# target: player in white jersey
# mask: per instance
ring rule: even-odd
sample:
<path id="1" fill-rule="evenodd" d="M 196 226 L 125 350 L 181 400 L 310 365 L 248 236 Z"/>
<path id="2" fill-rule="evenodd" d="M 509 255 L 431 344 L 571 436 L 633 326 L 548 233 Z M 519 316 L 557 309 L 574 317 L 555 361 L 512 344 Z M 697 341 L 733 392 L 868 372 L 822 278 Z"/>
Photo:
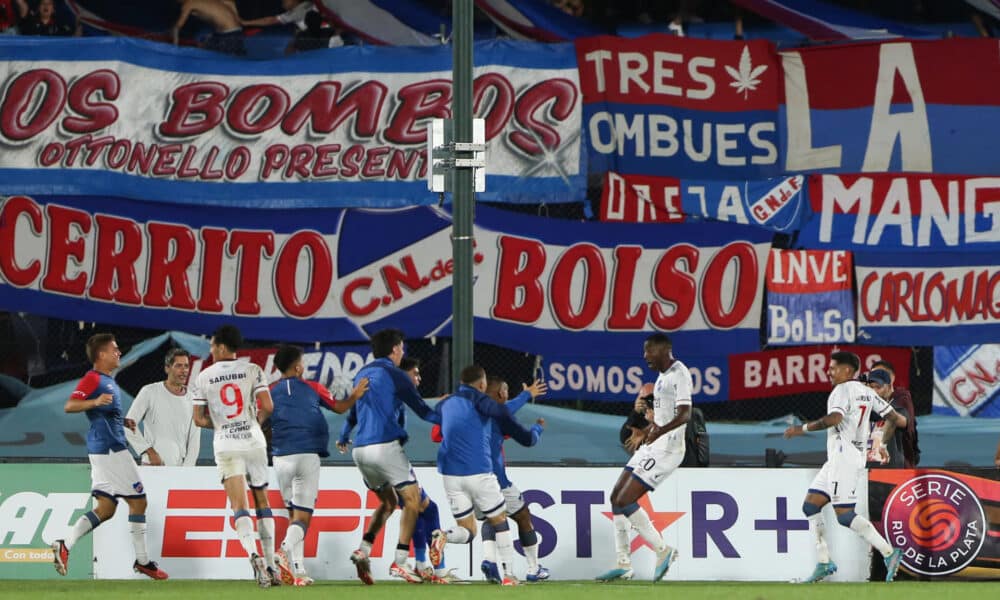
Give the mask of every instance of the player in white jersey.
<path id="1" fill-rule="evenodd" d="M 633 526 L 657 553 L 656 566 L 653 576 L 654 581 L 661 580 L 677 556 L 677 551 L 665 543 L 660 532 L 654 526 L 645 510 L 638 505 L 639 499 L 664 481 L 681 463 L 685 454 L 684 436 L 685 428 L 690 416 L 693 383 L 690 372 L 684 364 L 674 359 L 672 352 L 672 344 L 667 334 L 657 333 L 648 337 L 644 344 L 644 357 L 649 367 L 660 373 L 654 388 L 653 420 L 647 428 L 644 442 L 638 448 L 623 470 L 610 495 L 614 523 L 617 567 L 597 577 L 598 581 L 630 579 L 634 576 L 630 555 L 630 530 Z"/>
<path id="2" fill-rule="evenodd" d="M 263 588 L 282 583 L 275 566 L 274 522 L 267 498 L 268 475 L 266 441 L 258 422 L 265 421 L 274 410 L 266 379 L 260 367 L 250 362 L 236 360 L 236 351 L 243 343 L 241 332 L 235 326 L 225 325 L 216 330 L 211 339 L 210 350 L 214 363 L 199 374 L 193 385 L 194 422 L 201 427 L 214 428 L 213 448 L 217 467 L 234 513 L 237 535 L 250 560 L 258 585 Z M 247 477 L 253 494 L 261 545 L 265 555 L 262 559 L 257 553 L 253 526 L 247 506 L 246 483 Z"/>
<path id="3" fill-rule="evenodd" d="M 839 524 L 849 528 L 870 544 L 883 556 L 887 570 L 886 581 L 891 582 L 894 578 L 901 560 L 901 551 L 893 548 L 877 531 L 869 520 L 855 513 L 857 485 L 863 485 L 862 476 L 865 471 L 866 447 L 871 414 L 876 413 L 899 428 L 906 427 L 906 420 L 870 388 L 854 378 L 860 369 L 860 360 L 856 354 L 841 351 L 832 353 L 827 373 L 834 387 L 828 399 L 826 415 L 818 420 L 787 428 L 784 435 L 789 438 L 827 429 L 827 460 L 811 484 L 804 501 L 803 510 L 811 524 L 815 538 L 819 564 L 806 582 L 818 582 L 837 572 L 837 566 L 831 559 L 825 537 L 825 525 L 821 511 L 825 505 L 832 502 Z"/>
<path id="4" fill-rule="evenodd" d="M 165 380 L 144 386 L 136 396 L 124 420 L 126 437 L 131 447 L 141 458 L 142 464 L 156 466 L 195 466 L 200 450 L 200 429 L 193 424 L 191 397 L 188 381 L 191 355 L 184 349 L 172 348 L 165 356 L 164 368 L 167 376 Z M 138 430 L 140 424 L 143 430 Z"/>

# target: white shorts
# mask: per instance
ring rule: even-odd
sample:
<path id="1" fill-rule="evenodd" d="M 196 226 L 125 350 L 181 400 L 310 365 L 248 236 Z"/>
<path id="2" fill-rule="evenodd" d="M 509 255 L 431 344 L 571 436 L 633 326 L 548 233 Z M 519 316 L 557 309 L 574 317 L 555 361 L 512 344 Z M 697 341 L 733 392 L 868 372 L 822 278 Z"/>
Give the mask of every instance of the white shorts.
<path id="1" fill-rule="evenodd" d="M 857 504 L 857 489 L 865 469 L 864 455 L 859 451 L 839 455 L 837 459 L 825 462 L 820 471 L 816 476 L 810 486 L 809 492 L 818 492 L 828 497 L 834 506 L 849 506 Z"/>
<path id="2" fill-rule="evenodd" d="M 267 455 L 266 448 L 254 448 L 247 450 L 224 451 L 215 453 L 215 460 L 222 481 L 235 476 L 245 476 L 250 487 L 257 489 L 264 488 L 268 486 Z"/>
<path id="3" fill-rule="evenodd" d="M 104 496 L 114 499 L 119 497 L 126 498 L 135 498 L 144 497 L 145 493 L 136 463 L 128 449 L 104 454 L 88 454 L 91 466 L 92 492 L 95 496 Z"/>
<path id="4" fill-rule="evenodd" d="M 369 445 L 353 448 L 352 455 L 355 463 L 362 475 L 365 485 L 370 489 L 378 491 L 388 484 L 398 489 L 417 482 L 416 476 L 402 446 L 397 441 Z"/>
<path id="5" fill-rule="evenodd" d="M 320 468 L 320 457 L 315 453 L 280 456 L 274 456 L 273 463 L 282 497 L 287 506 L 294 509 L 312 513 L 314 508 L 318 492 L 318 487 Z"/>
<path id="6" fill-rule="evenodd" d="M 475 509 L 478 515 L 483 515 L 486 519 L 505 513 L 506 501 L 500 489 L 496 476 L 492 473 L 476 474 L 477 475 L 459 476 L 443 475 L 443 483 L 453 516 L 456 520 L 469 516 Z"/>
<path id="7" fill-rule="evenodd" d="M 521 491 L 512 482 L 510 486 L 501 489 L 501 493 L 505 501 L 506 515 L 511 516 L 523 509 L 525 505 Z M 483 520 L 484 516 L 479 509 L 475 509 L 475 516 L 477 520 Z"/>
<path id="8" fill-rule="evenodd" d="M 650 489 L 654 489 L 675 471 L 683 461 L 684 453 L 683 449 L 679 451 L 667 451 L 648 445 L 643 445 L 638 448 L 626 465 L 625 469 L 631 471 L 632 475 L 638 479 Z"/>

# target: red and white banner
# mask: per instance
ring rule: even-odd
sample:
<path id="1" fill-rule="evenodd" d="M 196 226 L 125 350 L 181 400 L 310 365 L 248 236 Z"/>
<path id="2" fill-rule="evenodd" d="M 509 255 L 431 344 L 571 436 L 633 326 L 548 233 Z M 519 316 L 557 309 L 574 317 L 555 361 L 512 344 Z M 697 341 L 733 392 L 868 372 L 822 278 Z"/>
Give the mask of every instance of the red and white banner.
<path id="1" fill-rule="evenodd" d="M 861 358 L 862 371 L 867 371 L 877 360 L 887 360 L 892 364 L 897 376 L 896 385 L 907 388 L 911 357 L 909 349 L 871 346 L 804 346 L 794 348 L 730 355 L 729 360 L 730 381 L 729 396 L 731 400 L 763 398 L 813 392 L 829 392 L 832 388 L 826 372 L 829 365 L 831 353 L 837 350 L 851 351 Z"/>
<path id="2" fill-rule="evenodd" d="M 815 565 L 813 537 L 799 507 L 816 469 L 745 470 L 737 469 L 681 469 L 640 502 L 668 543 L 680 549 L 680 559 L 667 575 L 667 580 L 784 580 L 807 577 Z M 251 567 L 238 541 L 215 467 L 180 468 L 142 467 L 141 471 L 148 498 L 148 544 L 150 556 L 175 579 L 245 579 L 250 590 Z M 508 471 L 525 495 L 540 539 L 540 562 L 550 570 L 555 580 L 587 580 L 616 564 L 608 493 L 622 470 L 618 469 L 513 468 Z M 356 468 L 330 467 L 321 469 L 319 499 L 305 542 L 306 569 L 317 580 L 351 580 L 357 577 L 349 556 L 359 543 L 377 499 L 367 491 Z M 95 577 L 101 579 L 130 579 L 140 577 L 132 572 L 126 513 L 124 509 L 94 532 Z M 836 526 L 832 510 L 827 508 L 827 532 L 833 558 L 839 568 L 835 581 L 866 581 L 870 559 L 866 544 L 847 528 Z M 398 533 L 398 518 L 392 515 L 372 550 L 372 571 L 377 581 L 386 581 Z M 449 545 L 445 551 L 446 563 L 464 577 L 479 580 L 478 566 L 482 558 L 480 537 L 470 545 Z M 417 468 L 417 475 L 430 497 L 438 503 L 444 528 L 451 526 L 440 476 L 432 468 Z M 637 579 L 651 579 L 656 555 L 641 538 L 633 537 L 631 547 Z M 276 514 L 276 536 L 279 544 L 287 528 L 287 518 L 273 479 L 269 498 Z M 858 512 L 865 515 L 867 506 L 865 486 L 859 486 Z M 515 572 L 522 578 L 527 567 L 523 559 L 515 557 Z"/>
<path id="3" fill-rule="evenodd" d="M 856 335 L 856 325 L 852 287 L 853 278 L 851 253 L 847 251 L 805 250 L 784 250 L 772 249 L 769 259 L 767 285 L 768 297 L 768 345 L 794 345 L 806 343 L 854 343 Z"/>

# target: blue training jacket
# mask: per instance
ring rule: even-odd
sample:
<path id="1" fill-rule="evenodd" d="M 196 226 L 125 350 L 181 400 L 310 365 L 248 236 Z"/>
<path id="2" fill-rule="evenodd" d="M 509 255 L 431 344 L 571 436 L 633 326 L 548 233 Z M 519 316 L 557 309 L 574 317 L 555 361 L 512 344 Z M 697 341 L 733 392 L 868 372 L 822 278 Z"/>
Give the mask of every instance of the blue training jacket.
<path id="1" fill-rule="evenodd" d="M 408 374 L 398 368 L 387 358 L 378 358 L 361 368 L 354 379 L 355 386 L 364 376 L 369 379 L 369 390 L 355 403 L 358 429 L 354 443 L 355 447 L 384 443 L 395 440 L 405 439 L 406 431 L 400 423 L 399 414 L 404 404 L 410 407 L 420 418 L 433 423 L 440 423 L 440 416 L 425 403 Z"/>

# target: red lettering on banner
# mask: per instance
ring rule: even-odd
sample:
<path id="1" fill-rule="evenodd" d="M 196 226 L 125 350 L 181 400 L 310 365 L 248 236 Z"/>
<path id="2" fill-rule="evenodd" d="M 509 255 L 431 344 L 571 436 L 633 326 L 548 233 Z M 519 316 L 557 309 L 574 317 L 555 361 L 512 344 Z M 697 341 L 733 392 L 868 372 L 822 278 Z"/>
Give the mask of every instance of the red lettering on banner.
<path id="1" fill-rule="evenodd" d="M 660 329 L 675 330 L 685 324 L 695 308 L 700 306 L 708 326 L 723 329 L 734 327 L 746 318 L 755 302 L 760 271 L 754 246 L 746 242 L 733 242 L 714 253 L 698 275 L 700 249 L 686 244 L 679 244 L 663 250 L 655 266 L 651 287 L 645 295 L 641 289 L 637 295 L 658 297 L 672 305 L 669 310 L 656 301 L 643 302 L 636 309 L 631 297 L 636 272 L 634 260 L 626 250 L 624 262 L 616 259 L 610 271 L 613 299 L 606 326 L 627 330 L 643 330 L 645 321 L 637 320 L 635 311 L 649 311 L 649 324 Z M 551 316 L 560 325 L 569 329 L 583 329 L 592 325 L 601 311 L 609 283 L 609 274 L 600 249 L 588 243 L 574 244 L 554 260 L 547 285 L 540 280 L 548 262 L 544 246 L 539 242 L 504 235 L 500 237 L 497 282 L 492 314 L 494 318 L 535 325 L 542 316 L 546 303 L 545 290 L 550 294 Z M 586 275 L 579 290 L 573 290 L 574 272 L 582 261 Z M 581 295 L 579 309 L 573 308 L 574 293 Z"/>
<path id="2" fill-rule="evenodd" d="M 678 223 L 686 221 L 682 211 L 681 200 L 680 180 L 675 178 L 640 176 L 623 176 L 613 172 L 607 172 L 604 178 L 600 217 L 603 222 L 659 222 Z"/>
<path id="3" fill-rule="evenodd" d="M 311 131 L 317 134 L 329 134 L 349 117 L 354 116 L 353 135 L 361 139 L 373 137 L 377 131 L 379 118 L 389 88 L 377 81 L 370 81 L 362 83 L 346 94 L 342 99 L 338 99 L 343 85 L 339 82 L 325 81 L 317 84 L 293 107 L 282 123 L 282 131 L 288 135 L 296 134 L 308 121 Z"/>
<path id="4" fill-rule="evenodd" d="M 198 310 L 203 312 L 214 313 L 222 313 L 223 307 L 220 296 L 222 276 L 222 260 L 228 233 L 225 229 L 206 227 L 201 230 L 201 237 L 203 246 L 201 271 L 202 277 L 199 293 Z"/>
<path id="5" fill-rule="evenodd" d="M 960 269 L 934 270 L 926 269 L 915 272 L 890 270 L 883 273 L 872 271 L 863 278 L 860 285 L 859 302 L 862 315 L 872 324 L 910 322 L 958 323 L 965 321 L 981 319 L 990 320 L 1000 319 L 1000 304 L 994 300 L 1000 296 L 1000 270 L 994 267 L 964 267 Z"/>
<path id="6" fill-rule="evenodd" d="M 23 141 L 31 138 L 47 129 L 58 117 L 66 103 L 67 89 L 66 83 L 58 73 L 49 69 L 35 69 L 18 75 L 7 88 L 0 110 L 0 131 L 8 140 Z"/>
<path id="7" fill-rule="evenodd" d="M 230 103 L 226 113 L 226 122 L 229 128 L 238 134 L 251 135 L 258 135 L 276 126 L 282 120 L 290 105 L 290 98 L 287 92 L 279 86 L 272 84 L 259 84 L 246 87 L 237 92 Z"/>
<path id="8" fill-rule="evenodd" d="M 0 271 L 6 281 L 15 286 L 25 287 L 31 284 L 38 276 L 41 270 L 41 261 L 37 259 L 31 260 L 26 267 L 21 267 L 17 264 L 15 256 L 15 242 L 18 219 L 23 215 L 27 217 L 33 233 L 37 236 L 43 235 L 42 211 L 31 199 L 19 196 L 8 198 L 0 212 Z"/>
<path id="9" fill-rule="evenodd" d="M 234 313 L 238 315 L 258 315 L 260 311 L 260 305 L 258 301 L 258 287 L 262 254 L 269 257 L 274 254 L 274 234 L 269 231 L 233 231 L 229 236 L 228 253 L 233 256 L 238 256 L 240 264 L 236 301 L 233 307 Z"/>
<path id="10" fill-rule="evenodd" d="M 97 241 L 93 279 L 89 293 L 92 298 L 129 304 L 140 305 L 141 301 L 135 269 L 135 264 L 142 251 L 142 233 L 138 223 L 129 219 L 105 215 L 95 215 L 97 229 L 96 233 Z"/>
<path id="11" fill-rule="evenodd" d="M 149 239 L 149 266 L 143 303 L 147 306 L 158 307 L 169 307 L 192 311 L 196 306 L 189 285 L 186 271 L 193 262 L 196 251 L 194 234 L 188 226 L 164 223 L 148 223 L 147 228 Z"/>
<path id="12" fill-rule="evenodd" d="M 953 379 L 950 386 L 950 396 L 952 400 L 966 407 L 973 407 L 979 399 L 991 394 L 1000 382 L 1000 360 L 991 365 L 986 365 L 977 360 L 972 366 L 964 365 L 961 374 Z M 972 388 L 967 391 L 962 390 L 967 387 Z"/>
<path id="13" fill-rule="evenodd" d="M 536 84 L 518 98 L 515 107 L 515 120 L 522 127 L 532 133 L 527 134 L 520 131 L 515 131 L 509 134 L 510 142 L 528 154 L 537 155 L 556 149 L 562 143 L 558 132 L 550 123 L 563 121 L 569 118 L 577 103 L 578 91 L 573 83 L 564 79 L 550 79 Z M 538 115 L 538 110 L 548 106 L 548 114 Z"/>
<path id="14" fill-rule="evenodd" d="M 46 206 L 49 229 L 49 238 L 46 274 L 41 285 L 47 291 L 78 296 L 83 295 L 87 282 L 87 275 L 84 271 L 72 277 L 68 276 L 69 262 L 72 258 L 77 265 L 82 265 L 85 253 L 85 239 L 81 236 L 90 232 L 92 225 L 90 215 L 80 210 L 50 204 Z"/>
<path id="15" fill-rule="evenodd" d="M 450 118 L 451 114 L 450 110 L 452 86 L 450 80 L 434 79 L 408 85 L 400 89 L 397 94 L 399 104 L 384 133 L 385 139 L 393 144 L 409 145 L 426 142 L 426 128 L 415 130 L 416 122 L 431 118 Z"/>
<path id="16" fill-rule="evenodd" d="M 317 313 L 325 301 L 331 285 L 333 274 L 333 265 L 329 250 L 321 234 L 313 231 L 298 231 L 286 240 L 279 252 L 275 272 L 275 290 L 281 307 L 289 315 L 301 318 L 309 317 Z M 304 249 L 309 253 L 311 272 L 308 278 L 309 286 L 305 299 L 300 302 L 296 290 L 296 268 L 300 261 L 301 254 Z"/>
<path id="17" fill-rule="evenodd" d="M 169 138 L 183 138 L 202 134 L 214 128 L 224 121 L 225 113 L 223 103 L 229 93 L 229 87 L 221 83 L 210 81 L 200 81 L 183 85 L 175 89 L 171 97 L 171 104 L 167 117 L 157 128 L 160 135 Z"/>
<path id="18" fill-rule="evenodd" d="M 630 330 L 641 329 L 645 322 L 648 310 L 648 304 L 639 304 L 632 313 L 633 288 L 637 265 L 638 261 L 641 257 L 643 250 L 641 246 L 617 246 L 614 252 L 615 263 L 611 302 L 612 306 L 607 322 L 607 330 Z"/>
<path id="19" fill-rule="evenodd" d="M 112 125 L 118 118 L 119 113 L 117 107 L 111 102 L 94 101 L 92 97 L 98 93 L 106 100 L 116 100 L 119 96 L 122 82 L 114 71 L 104 69 L 89 73 L 78 79 L 70 87 L 68 98 L 69 107 L 80 117 L 69 116 L 63 120 L 62 125 L 66 131 L 76 134 L 91 133 Z"/>
<path id="20" fill-rule="evenodd" d="M 491 140 L 502 132 L 506 127 L 513 112 L 516 95 L 513 85 L 502 75 L 494 73 L 489 73 L 476 78 L 473 85 L 473 108 L 474 114 L 483 116 L 485 123 L 485 136 L 487 140 Z M 483 104 L 487 98 L 493 100 L 487 111 Z"/>

